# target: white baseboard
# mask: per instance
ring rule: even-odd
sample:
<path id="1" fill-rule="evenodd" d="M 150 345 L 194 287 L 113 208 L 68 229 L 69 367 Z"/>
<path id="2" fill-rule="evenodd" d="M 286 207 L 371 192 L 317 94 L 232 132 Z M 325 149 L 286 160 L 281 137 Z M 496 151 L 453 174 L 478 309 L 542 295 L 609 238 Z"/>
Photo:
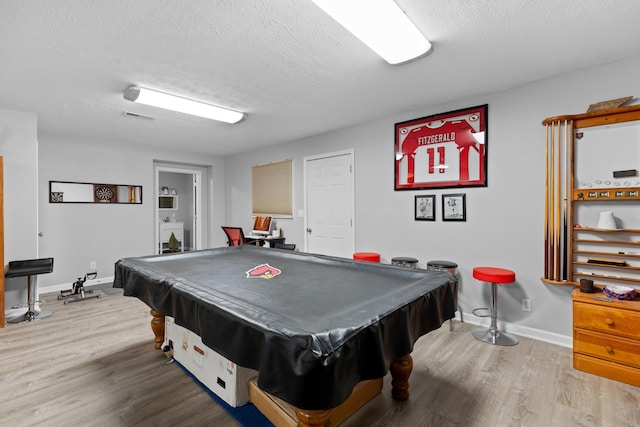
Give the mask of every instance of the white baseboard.
<path id="1" fill-rule="evenodd" d="M 498 327 L 506 332 L 549 343 L 569 348 L 572 348 L 573 342 L 572 336 L 567 336 L 529 327 L 503 322 L 499 322 Z M 481 318 L 476 316 L 471 313 L 463 313 L 463 321 L 466 323 L 474 324 L 486 327 L 490 327 L 490 318 Z M 460 312 L 456 318 L 460 319 Z"/>
<path id="2" fill-rule="evenodd" d="M 62 291 L 63 290 L 68 290 L 73 288 L 73 282 L 67 283 L 52 285 L 45 287 L 38 287 L 38 294 Z M 112 275 L 111 277 L 95 278 L 97 279 L 87 280 L 84 284 L 85 287 L 89 287 L 106 283 L 112 283 L 114 279 Z"/>

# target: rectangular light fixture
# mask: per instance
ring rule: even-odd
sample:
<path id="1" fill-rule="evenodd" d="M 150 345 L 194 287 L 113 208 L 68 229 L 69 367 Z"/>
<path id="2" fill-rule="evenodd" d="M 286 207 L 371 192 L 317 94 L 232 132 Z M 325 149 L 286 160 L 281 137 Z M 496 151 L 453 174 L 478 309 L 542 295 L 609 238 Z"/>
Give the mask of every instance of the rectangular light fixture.
<path id="1" fill-rule="evenodd" d="M 131 86 L 126 89 L 123 96 L 126 100 L 165 109 L 210 119 L 233 124 L 241 121 L 246 118 L 246 114 L 216 106 L 185 98 L 168 94 L 137 86 Z"/>
<path id="2" fill-rule="evenodd" d="M 390 64 L 400 64 L 430 53 L 432 47 L 431 44 L 393 0 L 311 0 L 320 8 L 359 39 Z"/>

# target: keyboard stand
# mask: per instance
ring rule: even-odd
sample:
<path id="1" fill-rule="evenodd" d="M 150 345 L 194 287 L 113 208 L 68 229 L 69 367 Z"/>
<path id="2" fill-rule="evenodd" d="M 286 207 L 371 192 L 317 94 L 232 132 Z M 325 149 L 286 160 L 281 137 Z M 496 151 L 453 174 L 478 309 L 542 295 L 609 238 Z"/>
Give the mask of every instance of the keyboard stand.
<path id="1" fill-rule="evenodd" d="M 17 261 L 13 261 L 9 262 L 9 267 L 4 278 L 20 277 L 27 276 L 27 287 L 28 293 L 27 310 L 24 314 L 6 319 L 8 323 L 19 323 L 27 321 L 33 321 L 45 318 L 50 316 L 54 313 L 51 311 L 39 311 L 35 309 L 35 295 L 33 295 L 31 283 L 31 276 L 36 275 L 49 273 L 53 271 L 53 258 L 44 258 L 40 259 Z"/>

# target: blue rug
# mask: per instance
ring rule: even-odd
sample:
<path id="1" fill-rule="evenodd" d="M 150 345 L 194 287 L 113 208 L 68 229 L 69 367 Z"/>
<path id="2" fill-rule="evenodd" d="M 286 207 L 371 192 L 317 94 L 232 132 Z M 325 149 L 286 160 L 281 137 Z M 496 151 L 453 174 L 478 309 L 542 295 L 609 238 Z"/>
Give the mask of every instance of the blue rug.
<path id="1" fill-rule="evenodd" d="M 182 365 L 173 358 L 174 363 L 182 369 L 186 373 L 208 393 L 218 405 L 224 409 L 240 423 L 245 427 L 275 427 L 253 404 L 249 403 L 239 407 L 233 407 L 231 406 L 215 394 Z"/>

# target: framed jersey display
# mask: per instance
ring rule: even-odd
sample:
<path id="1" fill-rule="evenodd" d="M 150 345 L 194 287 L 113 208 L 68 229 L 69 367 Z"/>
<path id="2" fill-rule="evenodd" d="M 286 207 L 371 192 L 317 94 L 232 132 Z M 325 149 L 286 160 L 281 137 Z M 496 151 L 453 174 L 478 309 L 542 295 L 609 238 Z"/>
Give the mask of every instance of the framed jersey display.
<path id="1" fill-rule="evenodd" d="M 395 190 L 411 190 L 437 188 L 445 188 L 478 187 L 487 186 L 487 118 L 488 104 L 425 117 L 395 124 Z"/>

